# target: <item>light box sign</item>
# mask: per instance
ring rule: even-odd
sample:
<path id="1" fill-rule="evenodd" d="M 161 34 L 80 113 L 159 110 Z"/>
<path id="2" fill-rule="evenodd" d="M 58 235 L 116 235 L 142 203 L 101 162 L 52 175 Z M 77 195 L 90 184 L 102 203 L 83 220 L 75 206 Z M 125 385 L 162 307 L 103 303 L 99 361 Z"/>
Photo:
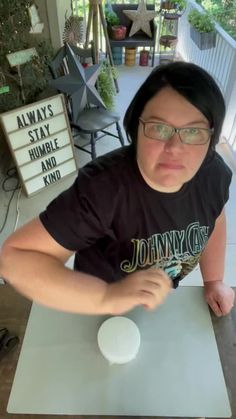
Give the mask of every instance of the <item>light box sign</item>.
<path id="1" fill-rule="evenodd" d="M 74 149 L 72 143 L 72 137 L 68 118 L 64 101 L 63 95 L 60 94 L 11 111 L 1 114 L 0 118 L 11 152 L 16 164 L 18 171 L 20 177 L 26 193 L 29 196 L 59 181 L 66 176 L 77 171 L 77 167 L 74 155 Z"/>

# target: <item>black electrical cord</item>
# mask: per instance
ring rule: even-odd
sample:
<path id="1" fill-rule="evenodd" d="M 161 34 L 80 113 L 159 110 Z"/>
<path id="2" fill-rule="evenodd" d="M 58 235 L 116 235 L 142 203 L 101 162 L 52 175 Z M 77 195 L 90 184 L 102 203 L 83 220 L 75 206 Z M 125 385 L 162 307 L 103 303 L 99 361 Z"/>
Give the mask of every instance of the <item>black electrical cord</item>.
<path id="1" fill-rule="evenodd" d="M 1 234 L 5 227 L 7 220 L 10 208 L 10 206 L 16 190 L 17 190 L 20 188 L 20 184 L 16 169 L 15 167 L 8 169 L 7 174 L 3 180 L 2 184 L 2 188 L 4 192 L 12 192 L 11 196 L 8 203 L 5 218 L 2 225 L 0 229 L 0 234 Z M 12 187 L 10 188 L 7 187 L 7 183 L 12 179 L 16 179 L 17 181 L 16 185 L 13 189 Z"/>

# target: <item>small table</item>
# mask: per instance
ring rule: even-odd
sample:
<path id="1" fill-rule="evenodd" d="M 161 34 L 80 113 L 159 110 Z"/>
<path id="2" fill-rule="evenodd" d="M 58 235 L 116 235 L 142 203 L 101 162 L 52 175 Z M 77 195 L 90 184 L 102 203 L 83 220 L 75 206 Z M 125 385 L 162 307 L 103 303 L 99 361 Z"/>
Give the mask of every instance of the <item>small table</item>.
<path id="1" fill-rule="evenodd" d="M 227 372 L 226 378 L 226 382 L 231 398 L 231 407 L 234 415 L 235 401 L 235 384 L 233 384 L 233 378 L 235 378 L 235 372 L 236 368 L 235 361 L 235 347 L 233 346 L 235 338 L 235 308 L 231 315 L 220 319 L 213 317 L 214 327 L 216 333 L 218 344 L 222 358 L 222 362 L 225 373 Z M 16 293 L 7 286 L 2 286 L 0 295 L 1 313 L 4 317 L 1 318 L 1 325 L 7 326 L 12 332 L 18 333 L 19 336 L 22 337 L 30 307 L 30 303 Z M 7 356 L 0 364 L 0 372 L 4 379 L 0 384 L 0 415 L 1 419 L 5 419 L 11 417 L 11 415 L 6 415 L 6 407 L 18 354 L 19 354 L 19 349 Z M 19 414 L 12 417 L 16 418 L 29 418 L 28 415 Z M 46 415 L 42 417 L 53 419 L 53 417 L 64 418 L 64 415 L 56 416 Z M 159 309 L 159 313 L 167 307 L 168 302 Z M 82 417 L 77 415 L 73 415 L 69 418 Z M 37 415 L 30 415 L 30 418 L 37 418 Z M 190 294 L 194 289 L 195 287 L 191 287 Z M 139 322 L 136 317 L 136 323 L 140 323 Z M 184 292 L 179 288 L 180 293 Z M 139 415 L 138 411 L 135 415 Z M 183 288 L 190 288 L 188 287 L 180 287 Z M 209 381 L 209 386 L 212 384 Z"/>

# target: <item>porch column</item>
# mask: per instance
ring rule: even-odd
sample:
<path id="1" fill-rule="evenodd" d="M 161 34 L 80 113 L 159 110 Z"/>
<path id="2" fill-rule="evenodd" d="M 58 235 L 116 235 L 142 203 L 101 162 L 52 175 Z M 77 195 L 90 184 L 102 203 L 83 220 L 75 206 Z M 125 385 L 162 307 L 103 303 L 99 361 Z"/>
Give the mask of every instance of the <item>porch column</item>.
<path id="1" fill-rule="evenodd" d="M 47 0 L 47 10 L 49 23 L 49 27 L 52 46 L 56 49 L 59 49 L 63 45 L 62 38 L 64 28 L 65 24 L 65 18 L 66 12 L 68 18 L 71 14 L 71 0 Z"/>

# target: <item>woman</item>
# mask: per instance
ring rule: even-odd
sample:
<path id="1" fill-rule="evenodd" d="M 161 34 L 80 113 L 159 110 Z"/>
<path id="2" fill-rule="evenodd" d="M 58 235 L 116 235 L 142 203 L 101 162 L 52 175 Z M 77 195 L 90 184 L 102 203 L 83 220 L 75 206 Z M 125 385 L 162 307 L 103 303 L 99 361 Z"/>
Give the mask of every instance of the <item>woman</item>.
<path id="1" fill-rule="evenodd" d="M 124 124 L 131 145 L 112 152 L 93 161 L 80 170 L 77 179 L 71 188 L 59 195 L 38 218 L 32 221 L 10 236 L 3 246 L 1 261 L 1 275 L 26 296 L 48 306 L 67 311 L 96 314 L 109 313 L 114 314 L 123 313 L 141 304 L 152 310 L 163 302 L 169 293 L 199 262 L 203 279 L 206 300 L 217 316 L 228 314 L 234 303 L 234 291 L 223 283 L 226 234 L 224 207 L 228 199 L 231 172 L 215 149 L 220 134 L 225 112 L 224 100 L 218 87 L 210 75 L 199 67 L 190 63 L 178 62 L 155 68 L 140 88 L 131 103 L 125 115 Z M 75 252 L 75 272 L 63 266 L 69 256 Z"/>

